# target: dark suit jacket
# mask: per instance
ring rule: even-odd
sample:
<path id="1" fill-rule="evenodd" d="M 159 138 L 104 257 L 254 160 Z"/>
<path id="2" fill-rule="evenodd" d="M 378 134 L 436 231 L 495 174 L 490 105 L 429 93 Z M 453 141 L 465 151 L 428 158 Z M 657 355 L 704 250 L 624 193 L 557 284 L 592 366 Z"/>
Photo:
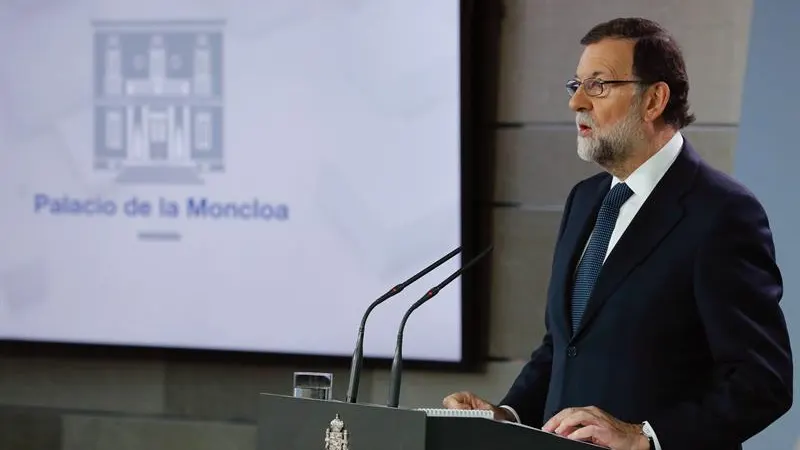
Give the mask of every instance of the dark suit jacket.
<path id="1" fill-rule="evenodd" d="M 523 423 L 538 427 L 564 407 L 593 405 L 628 423 L 651 422 L 663 450 L 734 449 L 789 410 L 792 402 L 792 357 L 785 320 L 778 303 L 782 296 L 782 283 L 767 217 L 757 198 L 734 180 L 704 163 L 686 140 L 679 156 L 649 196 L 605 262 L 576 335 L 572 336 L 569 311 L 570 288 L 575 268 L 592 228 L 600 203 L 610 187 L 611 176 L 603 173 L 582 181 L 574 187 L 567 198 L 554 255 L 546 312 L 546 334 L 501 403 L 515 408 Z"/>

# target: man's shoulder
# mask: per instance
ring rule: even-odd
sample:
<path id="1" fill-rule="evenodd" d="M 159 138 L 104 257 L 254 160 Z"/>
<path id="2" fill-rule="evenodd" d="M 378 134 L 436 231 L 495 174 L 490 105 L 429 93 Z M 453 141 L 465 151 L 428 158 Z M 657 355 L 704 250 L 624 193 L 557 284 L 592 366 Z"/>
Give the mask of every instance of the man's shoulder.
<path id="1" fill-rule="evenodd" d="M 689 193 L 701 204 L 722 209 L 745 205 L 762 209 L 761 203 L 753 191 L 748 188 L 745 184 L 732 175 L 714 167 L 702 160 L 699 166 L 695 184 Z"/>
<path id="2" fill-rule="evenodd" d="M 696 163 L 696 171 L 692 175 L 691 179 L 682 180 L 689 184 L 686 190 L 689 202 L 700 207 L 706 216 L 714 215 L 713 212 L 719 212 L 745 209 L 763 211 L 763 206 L 755 194 L 742 182 L 732 175 L 714 167 L 697 156 Z M 570 198 L 593 198 L 602 190 L 610 185 L 611 175 L 603 170 L 593 175 L 583 179 L 574 184 L 569 195 Z"/>

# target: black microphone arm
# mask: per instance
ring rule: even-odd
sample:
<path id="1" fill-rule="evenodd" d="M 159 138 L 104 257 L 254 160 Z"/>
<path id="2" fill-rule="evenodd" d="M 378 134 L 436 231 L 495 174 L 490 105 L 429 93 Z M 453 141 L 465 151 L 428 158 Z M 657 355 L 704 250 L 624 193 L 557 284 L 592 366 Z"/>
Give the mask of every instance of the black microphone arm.
<path id="1" fill-rule="evenodd" d="M 367 308 L 362 318 L 358 332 L 355 349 L 353 355 L 351 365 L 348 389 L 346 396 L 346 402 L 351 403 L 356 403 L 357 399 L 362 368 L 363 360 L 363 351 L 365 324 L 369 315 L 373 309 L 391 297 L 401 292 L 409 285 L 413 283 L 461 252 L 462 248 L 458 247 L 425 268 L 405 281 L 395 286 L 371 303 Z"/>
<path id="2" fill-rule="evenodd" d="M 432 288 L 427 292 L 407 310 L 400 323 L 398 332 L 395 352 L 391 370 L 391 381 L 389 398 L 387 404 L 390 407 L 398 407 L 399 401 L 402 370 L 402 348 L 404 328 L 411 313 L 440 292 L 446 286 L 479 261 L 484 257 L 493 249 L 493 245 L 491 245 L 451 275 L 438 285 Z"/>

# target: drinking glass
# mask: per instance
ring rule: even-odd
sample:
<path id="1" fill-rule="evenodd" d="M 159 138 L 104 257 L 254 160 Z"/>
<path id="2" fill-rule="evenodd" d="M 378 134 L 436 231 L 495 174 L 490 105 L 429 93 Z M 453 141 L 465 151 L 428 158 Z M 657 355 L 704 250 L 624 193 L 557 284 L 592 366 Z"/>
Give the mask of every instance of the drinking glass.
<path id="1" fill-rule="evenodd" d="M 293 377 L 293 396 L 299 398 L 305 398 L 323 400 L 331 400 L 333 374 L 320 372 L 294 372 Z"/>

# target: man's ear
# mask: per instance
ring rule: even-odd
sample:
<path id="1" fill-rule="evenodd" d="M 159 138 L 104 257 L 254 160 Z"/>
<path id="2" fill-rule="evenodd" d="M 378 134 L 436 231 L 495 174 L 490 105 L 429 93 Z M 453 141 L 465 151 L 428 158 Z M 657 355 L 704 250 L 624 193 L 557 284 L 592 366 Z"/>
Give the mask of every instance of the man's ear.
<path id="1" fill-rule="evenodd" d="M 668 85 L 664 82 L 657 82 L 648 87 L 643 94 L 643 107 L 642 116 L 645 122 L 651 123 L 662 116 L 670 97 L 670 90 Z"/>

